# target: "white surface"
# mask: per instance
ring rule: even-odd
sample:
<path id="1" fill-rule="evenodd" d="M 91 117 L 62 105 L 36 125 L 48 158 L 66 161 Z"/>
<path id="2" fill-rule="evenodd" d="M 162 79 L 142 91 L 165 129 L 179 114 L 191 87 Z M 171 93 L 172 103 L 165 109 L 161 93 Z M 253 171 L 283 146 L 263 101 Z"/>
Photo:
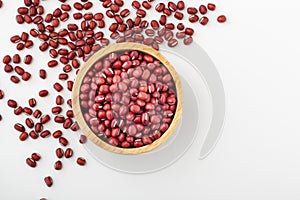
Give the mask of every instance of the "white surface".
<path id="1" fill-rule="evenodd" d="M 169 168 L 156 173 L 144 175 L 133 175 L 123 174 L 109 169 L 99 164 L 77 144 L 74 137 L 73 146 L 77 153 L 69 162 L 65 162 L 63 172 L 53 172 L 52 163 L 55 159 L 54 153 L 46 155 L 47 149 L 59 146 L 54 140 L 51 144 L 42 140 L 31 142 L 22 143 L 17 140 L 17 135 L 8 124 L 18 120 L 5 118 L 0 124 L 1 135 L 0 146 L 0 156 L 2 160 L 0 170 L 0 199 L 37 199 L 43 197 L 50 199 L 96 199 L 96 197 L 108 199 L 162 199 L 166 197 L 174 199 L 196 199 L 215 200 L 224 199 L 229 200 L 276 199 L 298 199 L 300 194 L 298 188 L 300 181 L 300 161 L 299 157 L 300 147 L 299 142 L 300 138 L 298 122 L 300 108 L 299 75 L 300 30 L 298 26 L 300 1 L 273 1 L 269 0 L 261 1 L 256 0 L 252 1 L 216 0 L 218 8 L 216 13 L 225 13 L 229 19 L 225 25 L 211 24 L 206 27 L 201 27 L 197 41 L 207 52 L 215 63 L 223 79 L 227 100 L 227 110 L 226 123 L 222 137 L 213 153 L 203 161 L 198 160 L 199 148 L 195 145 L 177 162 Z M 18 1 L 4 1 L 4 5 L 0 12 L 0 24 L 2 28 L 0 34 L 0 57 L 7 53 L 13 53 L 14 49 L 8 40 L 13 33 L 20 33 L 24 26 L 17 26 L 14 21 L 15 7 Z M 17 94 L 13 93 L 17 87 L 7 83 L 8 76 L 1 73 L 0 83 L 2 88 L 11 87 L 10 91 L 6 91 L 6 99 L 1 101 L 0 109 L 2 114 L 12 116 L 12 111 L 5 108 L 4 104 L 9 97 L 20 97 L 26 93 L 26 97 L 37 93 L 32 90 Z M 33 170 L 24 165 L 25 157 L 30 155 L 34 151 L 38 151 L 43 155 L 43 159 L 38 163 L 39 167 Z M 50 189 L 45 187 L 42 178 L 49 173 L 54 177 L 54 186 Z M 88 162 L 86 167 L 80 167 L 74 164 L 77 155 L 82 155 L 86 157 Z M 44 63 L 35 62 L 35 67 L 44 66 L 46 59 Z M 190 5 L 194 3 L 199 1 L 190 1 Z M 27 31 L 31 26 L 26 26 Z"/>

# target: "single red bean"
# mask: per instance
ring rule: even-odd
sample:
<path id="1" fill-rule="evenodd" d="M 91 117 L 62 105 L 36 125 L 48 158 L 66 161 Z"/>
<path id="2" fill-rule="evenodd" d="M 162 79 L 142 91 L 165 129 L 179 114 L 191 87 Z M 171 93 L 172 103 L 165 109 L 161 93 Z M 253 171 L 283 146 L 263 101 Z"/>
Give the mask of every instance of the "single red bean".
<path id="1" fill-rule="evenodd" d="M 175 11 L 174 17 L 179 20 L 183 19 L 184 16 L 183 13 L 182 13 L 178 11 L 176 13 Z"/>
<path id="2" fill-rule="evenodd" d="M 22 76 L 22 80 L 27 81 L 31 78 L 31 74 L 28 72 L 24 72 L 24 74 Z"/>
<path id="3" fill-rule="evenodd" d="M 178 10 L 183 10 L 185 8 L 185 4 L 184 1 L 179 1 L 178 0 L 177 5 Z"/>
<path id="4" fill-rule="evenodd" d="M 200 18 L 199 23 L 203 25 L 206 25 L 209 21 L 209 19 L 205 16 L 204 16 Z"/>
<path id="5" fill-rule="evenodd" d="M 8 106 L 12 108 L 17 108 L 18 105 L 16 101 L 11 99 L 9 99 L 7 103 Z"/>
<path id="6" fill-rule="evenodd" d="M 32 107 L 32 108 L 36 106 L 36 102 L 35 98 L 30 98 L 28 101 L 30 107 Z"/>
<path id="7" fill-rule="evenodd" d="M 22 132 L 19 136 L 20 141 L 25 141 L 28 137 L 29 136 L 27 132 Z"/>
<path id="8" fill-rule="evenodd" d="M 59 160 L 55 162 L 54 167 L 55 170 L 61 170 L 63 165 L 61 161 Z"/>
<path id="9" fill-rule="evenodd" d="M 165 8 L 165 4 L 164 3 L 160 3 L 156 5 L 158 6 L 155 7 L 155 9 L 157 12 L 162 12 Z"/>
<path id="10" fill-rule="evenodd" d="M 14 70 L 18 75 L 22 76 L 24 74 L 25 70 L 19 66 L 16 66 L 14 69 Z"/>
<path id="11" fill-rule="evenodd" d="M 24 59 L 24 63 L 28 65 L 31 64 L 32 60 L 32 56 L 30 55 L 26 55 Z"/>
<path id="12" fill-rule="evenodd" d="M 47 75 L 47 73 L 44 69 L 40 69 L 39 71 L 39 75 L 41 77 L 39 78 L 46 79 Z"/>
<path id="13" fill-rule="evenodd" d="M 21 62 L 21 59 L 19 54 L 15 54 L 12 59 L 13 61 L 13 63 L 18 64 Z"/>
<path id="14" fill-rule="evenodd" d="M 73 150 L 71 148 L 67 148 L 64 155 L 65 155 L 66 158 L 71 158 L 73 155 Z"/>
<path id="15" fill-rule="evenodd" d="M 13 67 L 9 64 L 6 64 L 4 68 L 4 71 L 7 73 L 9 73 L 13 71 Z"/>
<path id="16" fill-rule="evenodd" d="M 34 123 L 32 119 L 28 118 L 26 118 L 25 122 L 28 128 L 33 128 L 34 127 Z"/>
<path id="17" fill-rule="evenodd" d="M 138 10 L 139 8 L 140 10 L 141 5 L 138 1 L 134 1 L 133 0 L 132 5 L 133 8 Z"/>
<path id="18" fill-rule="evenodd" d="M 27 165 L 33 168 L 37 167 L 35 166 L 37 165 L 35 160 L 31 158 L 27 158 L 26 161 Z"/>
<path id="19" fill-rule="evenodd" d="M 32 152 L 31 157 L 34 161 L 39 161 L 41 159 L 41 155 L 37 153 L 33 153 Z"/>
<path id="20" fill-rule="evenodd" d="M 58 64 L 59 63 L 55 60 L 52 60 L 48 62 L 48 67 L 52 68 L 57 66 Z"/>
<path id="21" fill-rule="evenodd" d="M 194 15 L 199 11 L 194 7 L 188 7 L 187 9 L 187 13 L 193 15 Z"/>
<path id="22" fill-rule="evenodd" d="M 177 5 L 173 2 L 169 1 L 171 2 L 168 2 L 168 8 L 173 12 L 175 12 L 177 9 Z"/>
<path id="23" fill-rule="evenodd" d="M 63 146 L 67 146 L 69 142 L 68 141 L 66 138 L 62 137 L 59 138 L 59 143 Z"/>
<path id="24" fill-rule="evenodd" d="M 51 132 L 49 130 L 45 130 L 41 132 L 40 135 L 42 138 L 46 138 L 50 136 L 51 136 Z"/>
<path id="25" fill-rule="evenodd" d="M 0 88 L 0 100 L 3 99 L 4 95 L 3 89 L 2 91 Z"/>
<path id="26" fill-rule="evenodd" d="M 48 91 L 46 90 L 43 90 L 39 91 L 39 96 L 42 97 L 46 97 L 48 95 Z"/>
<path id="27" fill-rule="evenodd" d="M 59 148 L 57 148 L 56 151 L 56 155 L 58 158 L 62 158 L 64 155 L 64 153 L 63 149 Z"/>
<path id="28" fill-rule="evenodd" d="M 93 18 L 95 19 L 93 20 L 99 21 L 103 19 L 104 15 L 101 13 L 96 13 L 97 14 L 94 14 Z"/>
<path id="29" fill-rule="evenodd" d="M 21 124 L 20 123 L 16 123 L 14 126 L 15 130 L 19 131 L 20 132 L 24 132 L 25 131 L 25 127 Z"/>
<path id="30" fill-rule="evenodd" d="M 189 17 L 189 21 L 192 23 L 194 23 L 198 21 L 199 19 L 198 15 L 192 15 Z"/>
<path id="31" fill-rule="evenodd" d="M 21 41 L 21 39 L 19 35 L 15 35 L 11 37 L 10 40 L 12 43 L 17 43 Z"/>
<path id="32" fill-rule="evenodd" d="M 52 136 L 57 139 L 58 138 L 62 136 L 62 131 L 58 130 L 54 132 L 53 132 Z"/>
<path id="33" fill-rule="evenodd" d="M 185 31 L 186 34 L 189 35 L 193 35 L 194 34 L 194 30 L 191 28 L 186 28 Z"/>
<path id="34" fill-rule="evenodd" d="M 23 110 L 26 115 L 31 115 L 33 112 L 31 108 L 25 107 L 24 106 Z"/>
<path id="35" fill-rule="evenodd" d="M 64 102 L 64 100 L 62 96 L 58 95 L 56 98 L 56 104 L 58 105 L 62 105 Z"/>
<path id="36" fill-rule="evenodd" d="M 20 106 L 18 106 L 14 111 L 15 116 L 16 115 L 19 115 L 23 113 L 23 108 Z"/>
<path id="37" fill-rule="evenodd" d="M 207 9 L 205 5 L 200 5 L 199 10 L 199 12 L 203 15 L 205 15 L 207 13 Z"/>
<path id="38" fill-rule="evenodd" d="M 148 10 L 152 7 L 151 4 L 146 1 L 143 1 L 142 4 L 143 7 Z"/>
<path id="39" fill-rule="evenodd" d="M 63 90 L 63 86 L 59 83 L 55 83 L 53 86 L 56 91 L 59 92 Z"/>
<path id="40" fill-rule="evenodd" d="M 11 59 L 10 55 L 7 55 L 3 57 L 3 63 L 5 64 L 9 64 L 10 63 L 12 59 Z"/>
<path id="41" fill-rule="evenodd" d="M 10 80 L 14 83 L 16 84 L 20 82 L 20 79 L 17 77 L 13 75 L 13 76 L 10 77 Z"/>
<path id="42" fill-rule="evenodd" d="M 40 123 L 42 124 L 45 124 L 50 121 L 51 118 L 50 117 L 48 114 L 43 115 L 40 119 Z"/>
<path id="43" fill-rule="evenodd" d="M 84 158 L 80 157 L 76 159 L 78 160 L 76 161 L 78 165 L 84 166 L 86 164 L 86 160 Z"/>
<path id="44" fill-rule="evenodd" d="M 48 187 L 51 187 L 53 184 L 53 180 L 51 176 L 48 176 L 44 178 L 44 181 Z"/>
<path id="45" fill-rule="evenodd" d="M 23 16 L 21 15 L 16 15 L 16 20 L 18 24 L 23 24 L 24 22 L 25 21 Z"/>
<path id="46" fill-rule="evenodd" d="M 216 8 L 215 4 L 211 3 L 208 3 L 207 6 L 208 10 L 214 11 Z"/>
<path id="47" fill-rule="evenodd" d="M 29 136 L 33 139 L 37 139 L 39 136 L 33 129 L 31 132 L 30 130 Z"/>
<path id="48" fill-rule="evenodd" d="M 166 17 L 166 15 L 161 15 L 159 21 L 159 22 L 161 25 L 165 25 L 167 20 Z"/>
<path id="49" fill-rule="evenodd" d="M 37 110 L 34 111 L 33 116 L 36 118 L 40 118 L 42 114 L 42 112 L 41 111 L 37 109 Z"/>
<path id="50" fill-rule="evenodd" d="M 84 4 L 83 7 L 85 10 L 90 10 L 88 9 L 92 8 L 93 4 L 92 2 L 88 2 Z"/>
<path id="51" fill-rule="evenodd" d="M 168 45 L 169 47 L 173 47 L 177 46 L 178 42 L 179 41 L 175 39 L 171 39 L 168 41 Z"/>
<path id="52" fill-rule="evenodd" d="M 80 135 L 79 143 L 80 142 L 82 144 L 86 143 L 87 141 L 87 137 L 84 135 Z"/>
<path id="53" fill-rule="evenodd" d="M 218 15 L 217 21 L 220 23 L 224 23 L 227 19 L 225 15 L 220 15 L 219 17 Z"/>

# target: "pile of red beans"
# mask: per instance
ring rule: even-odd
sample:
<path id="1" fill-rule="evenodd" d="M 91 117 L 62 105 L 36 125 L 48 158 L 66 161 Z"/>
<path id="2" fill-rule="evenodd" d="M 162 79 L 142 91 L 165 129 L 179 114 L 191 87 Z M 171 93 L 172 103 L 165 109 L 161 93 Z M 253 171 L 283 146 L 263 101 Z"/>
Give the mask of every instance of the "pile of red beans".
<path id="1" fill-rule="evenodd" d="M 87 60 L 93 52 L 105 47 L 110 43 L 131 42 L 143 43 L 159 50 L 159 44 L 165 43 L 170 47 L 175 47 L 181 43 L 188 45 L 192 43 L 195 33 L 193 28 L 197 24 L 204 26 L 211 22 L 208 17 L 209 13 L 217 10 L 215 5 L 211 3 L 204 5 L 199 4 L 195 7 L 187 7 L 184 1 L 171 2 L 149 0 L 145 1 L 132 1 L 130 7 L 124 7 L 124 0 L 101 0 L 97 1 L 81 0 L 74 3 L 69 0 L 57 0 L 58 6 L 52 10 L 45 7 L 46 1 L 34 0 L 23 0 L 24 5 L 16 8 L 15 22 L 19 25 L 26 24 L 22 33 L 12 35 L 10 40 L 19 53 L 3 56 L 3 71 L 9 75 L 9 80 L 14 84 L 20 84 L 24 82 L 30 82 L 33 77 L 37 76 L 42 80 L 47 78 L 48 69 L 61 68 L 56 80 L 49 80 L 50 88 L 41 88 L 35 97 L 28 97 L 28 105 L 19 105 L 18 99 L 6 99 L 4 94 L 5 88 L 0 89 L 0 100 L 3 98 L 7 100 L 7 105 L 13 109 L 13 113 L 20 118 L 20 122 L 13 126 L 20 134 L 18 138 L 22 141 L 30 139 L 54 137 L 63 148 L 56 148 L 57 161 L 54 166 L 57 171 L 63 167 L 60 160 L 63 156 L 70 158 L 73 154 L 71 150 L 66 147 L 69 143 L 66 134 L 61 130 L 68 130 L 77 131 L 79 127 L 74 119 L 72 108 L 71 94 L 74 78 L 80 68 L 81 64 Z M 87 116 L 86 119 L 97 133 L 104 133 L 102 137 L 112 145 L 124 147 L 138 147 L 150 143 L 159 137 L 171 122 L 173 118 L 166 118 L 164 112 L 173 112 L 176 106 L 175 93 L 164 79 L 170 80 L 169 76 L 160 78 L 155 69 L 150 70 L 164 86 L 151 85 L 150 81 L 145 83 L 149 86 L 151 91 L 143 89 L 144 85 L 143 78 L 137 78 L 132 73 L 128 78 L 136 78 L 139 93 L 148 91 L 147 95 L 141 93 L 140 97 L 129 98 L 129 108 L 131 114 L 120 113 L 122 106 L 121 102 L 119 110 L 112 104 L 108 106 L 103 102 L 103 109 L 112 110 L 117 109 L 112 118 L 110 112 L 105 111 L 105 120 L 104 113 L 97 111 L 97 120 L 101 120 L 101 126 L 96 128 Z M 33 51 L 32 55 L 23 53 L 24 49 L 28 50 L 37 44 L 39 50 L 48 54 L 47 67 L 33 66 L 33 57 L 39 54 Z M 47 98 L 52 92 L 57 94 L 50 113 L 43 112 L 38 107 L 37 96 Z M 154 96 L 159 87 L 160 96 L 166 99 L 168 105 L 164 104 L 160 107 L 150 101 L 154 98 L 160 98 Z M 112 124 L 114 119 L 121 119 L 123 116 L 125 121 L 117 120 L 118 127 L 124 126 L 121 130 L 107 129 L 108 123 Z M 127 84 L 123 81 L 116 86 L 121 90 L 126 89 L 124 93 L 137 88 Z M 62 129 L 57 126 L 57 130 L 52 133 L 47 129 L 49 121 L 54 121 L 57 125 L 61 125 Z M 111 98 L 120 98 L 118 94 L 114 89 L 114 81 L 109 88 Z M 25 162 L 31 167 L 36 167 L 37 159 L 31 156 Z M 214 21 L 221 23 L 226 21 L 225 15 L 219 15 Z M 95 84 L 96 92 L 106 92 L 100 83 Z M 52 178 L 47 176 L 44 180 L 49 188 L 53 183 Z M 77 164 L 82 165 L 86 164 L 84 158 L 78 157 Z M 39 73 L 36 75 L 31 72 L 32 67 L 39 67 Z M 153 115 L 142 114 L 150 107 Z M 153 15 L 149 15 L 150 11 L 160 13 L 158 18 Z M 126 61 L 119 60 L 128 72 L 131 68 L 126 69 Z M 108 76 L 104 81 L 110 81 L 118 78 Z M 113 69 L 114 76 L 118 77 L 119 69 Z M 163 66 L 156 70 L 163 70 L 162 74 L 168 75 Z M 93 13 L 89 10 L 95 6 L 99 10 Z M 84 143 L 87 139 L 82 135 L 79 142 Z M 65 113 L 62 108 L 66 105 L 70 106 Z M 189 23 L 180 22 L 186 17 L 188 18 Z M 154 124 L 158 119 L 163 121 L 163 124 Z M 149 122 L 144 119 L 150 119 L 151 126 L 144 127 Z M 69 91 L 68 95 L 60 93 L 65 90 Z M 102 102 L 101 98 L 95 97 L 95 101 Z M 71 17 L 76 22 L 67 22 Z M 165 91 L 165 84 L 169 87 L 169 91 Z M 144 70 L 135 73 L 148 73 Z M 155 61 L 148 63 L 155 66 Z M 119 74 L 121 80 L 126 78 Z M 148 62 L 143 58 L 140 62 Z M 0 0 L 0 9 L 2 6 L 2 0 Z M 130 62 L 135 61 L 130 56 Z M 85 101 L 82 99 L 83 108 Z M 149 138 L 145 137 L 148 133 Z M 2 117 L 0 113 L 0 122 Z M 173 83 L 171 79 L 169 83 Z"/>
<path id="2" fill-rule="evenodd" d="M 161 62 L 150 55 L 136 50 L 122 52 L 114 52 L 99 60 L 93 65 L 84 78 L 80 90 L 80 102 L 82 110 L 85 119 L 94 133 L 103 140 L 112 145 L 124 148 L 135 148 L 150 144 L 162 136 L 169 127 L 173 119 L 176 110 L 177 102 L 175 83 L 171 74 L 165 66 Z"/>

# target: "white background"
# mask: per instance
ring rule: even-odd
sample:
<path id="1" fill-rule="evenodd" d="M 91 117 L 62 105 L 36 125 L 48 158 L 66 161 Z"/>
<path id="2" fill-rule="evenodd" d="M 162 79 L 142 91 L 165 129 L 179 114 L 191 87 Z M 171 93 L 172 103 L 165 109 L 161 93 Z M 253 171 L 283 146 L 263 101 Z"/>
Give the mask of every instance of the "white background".
<path id="1" fill-rule="evenodd" d="M 195 145 L 177 162 L 169 168 L 152 174 L 142 175 L 129 175 L 113 171 L 99 164 L 76 142 L 77 138 L 74 135 L 72 143 L 76 153 L 70 161 L 66 161 L 62 172 L 55 172 L 52 166 L 55 159 L 54 153 L 45 153 L 59 145 L 53 140 L 20 143 L 18 135 L 12 128 L 13 123 L 23 118 L 13 117 L 12 110 L 6 108 L 5 104 L 8 98 L 25 99 L 19 103 L 24 105 L 28 97 L 36 95 L 29 83 L 16 86 L 8 82 L 9 76 L 1 71 L 0 88 L 5 88 L 6 96 L 1 102 L 0 109 L 5 118 L 0 124 L 1 135 L 0 146 L 0 199 L 38 199 L 42 197 L 53 199 L 160 199 L 168 198 L 177 199 L 233 200 L 272 199 L 300 199 L 300 193 L 300 137 L 299 126 L 300 96 L 299 85 L 300 63 L 299 59 L 300 47 L 299 11 L 300 5 L 296 0 L 281 1 L 275 0 L 253 1 L 216 0 L 217 10 L 210 18 L 213 22 L 217 14 L 226 14 L 229 22 L 225 24 L 210 23 L 207 27 L 199 27 L 195 39 L 207 52 L 218 68 L 224 83 L 227 100 L 227 111 L 226 122 L 222 137 L 212 154 L 204 160 L 197 160 L 200 149 Z M 13 34 L 17 34 L 23 30 L 29 30 L 30 26 L 21 26 L 16 24 L 14 18 L 17 6 L 21 1 L 12 1 L 4 0 L 4 5 L 0 12 L 0 57 L 6 54 L 13 54 L 15 50 L 8 38 Z M 24 164 L 25 160 L 34 150 L 44 155 L 37 169 L 30 169 Z M 44 187 L 43 176 L 51 174 L 55 181 L 52 188 Z M 88 162 L 86 167 L 80 167 L 74 164 L 76 156 L 85 156 Z M 39 68 L 45 66 L 47 59 L 42 62 L 34 62 L 30 69 L 35 75 Z M 47 6 L 46 11 L 52 11 L 57 2 L 44 1 Z M 40 85 L 34 85 L 40 89 L 50 83 L 45 81 Z M 199 1 L 191 0 L 188 5 L 198 5 Z M 48 56 L 36 53 L 42 60 Z M 24 87 L 23 92 L 16 92 L 19 87 Z M 97 0 L 94 5 L 100 5 Z M 23 51 L 23 55 L 30 51 Z M 45 110 L 50 110 L 45 105 Z"/>

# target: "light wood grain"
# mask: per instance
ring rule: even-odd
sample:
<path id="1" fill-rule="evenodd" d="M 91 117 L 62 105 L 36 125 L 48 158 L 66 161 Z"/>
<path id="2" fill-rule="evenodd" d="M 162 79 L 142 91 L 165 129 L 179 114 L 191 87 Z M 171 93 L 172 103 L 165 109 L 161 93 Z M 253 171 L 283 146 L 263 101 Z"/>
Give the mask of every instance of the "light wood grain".
<path id="1" fill-rule="evenodd" d="M 100 147 L 106 150 L 117 153 L 124 154 L 138 154 L 150 151 L 165 142 L 175 130 L 179 122 L 182 115 L 183 94 L 181 82 L 179 77 L 173 66 L 171 64 L 161 53 L 152 48 L 145 45 L 140 44 L 136 43 L 120 43 L 111 45 L 95 53 L 85 64 L 80 70 L 76 78 L 73 89 L 72 95 L 73 107 L 74 115 L 81 129 L 86 136 L 93 142 Z M 95 135 L 93 131 L 89 127 L 85 120 L 81 111 L 79 95 L 82 82 L 86 74 L 93 65 L 96 62 L 103 57 L 113 52 L 122 51 L 125 50 L 137 50 L 151 55 L 157 59 L 168 68 L 174 80 L 176 86 L 177 96 L 177 106 L 175 114 L 172 122 L 170 126 L 166 132 L 157 140 L 156 140 L 151 144 L 142 147 L 136 148 L 123 148 L 115 147 L 105 142 Z"/>

